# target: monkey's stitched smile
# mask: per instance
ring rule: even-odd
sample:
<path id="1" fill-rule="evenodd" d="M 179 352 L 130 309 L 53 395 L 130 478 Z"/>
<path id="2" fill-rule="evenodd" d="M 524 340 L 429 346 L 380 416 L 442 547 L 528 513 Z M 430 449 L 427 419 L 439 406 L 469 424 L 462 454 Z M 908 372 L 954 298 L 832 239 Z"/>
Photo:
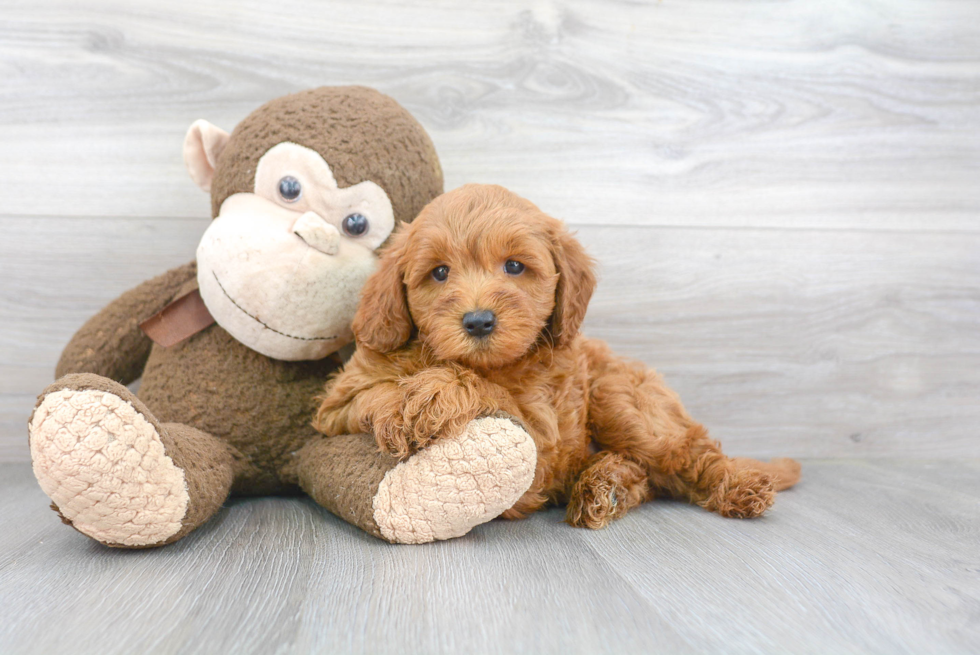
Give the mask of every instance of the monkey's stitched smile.
<path id="1" fill-rule="evenodd" d="M 288 334 L 273 328 L 250 313 L 246 310 L 233 298 L 230 295 L 221 283 L 217 275 L 212 270 L 212 274 L 218 286 L 232 304 L 247 316 L 261 325 L 265 328 L 277 334 L 293 339 L 303 341 L 321 341 L 334 340 L 338 338 L 336 335 L 327 337 L 305 337 Z"/>

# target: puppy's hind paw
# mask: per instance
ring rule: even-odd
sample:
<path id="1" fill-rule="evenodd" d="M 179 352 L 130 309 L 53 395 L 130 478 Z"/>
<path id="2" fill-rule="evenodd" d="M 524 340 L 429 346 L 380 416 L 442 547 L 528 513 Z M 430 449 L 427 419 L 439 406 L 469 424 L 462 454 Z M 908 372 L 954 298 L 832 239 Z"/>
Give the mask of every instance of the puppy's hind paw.
<path id="1" fill-rule="evenodd" d="M 646 473 L 639 464 L 624 459 L 616 453 L 603 451 L 593 456 L 591 464 L 582 472 L 571 493 L 566 513 L 566 522 L 575 527 L 598 529 L 621 517 L 629 510 L 652 497 Z"/>
<path id="2" fill-rule="evenodd" d="M 573 495 L 568 504 L 566 515 L 566 522 L 575 527 L 594 529 L 601 529 L 623 514 L 619 500 L 619 495 L 615 486 L 605 485 L 600 488 L 589 488 L 578 494 Z"/>
<path id="3" fill-rule="evenodd" d="M 767 474 L 751 469 L 742 469 L 736 471 L 712 492 L 711 496 L 701 504 L 704 508 L 718 513 L 725 518 L 754 518 L 761 515 L 772 506 L 776 494 L 772 478 Z"/>

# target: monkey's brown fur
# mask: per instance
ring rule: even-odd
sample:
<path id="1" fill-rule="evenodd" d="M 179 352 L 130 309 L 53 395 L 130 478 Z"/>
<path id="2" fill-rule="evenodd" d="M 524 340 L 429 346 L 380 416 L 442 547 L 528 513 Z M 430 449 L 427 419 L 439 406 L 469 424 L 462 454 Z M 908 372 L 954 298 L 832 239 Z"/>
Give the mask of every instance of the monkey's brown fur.
<path id="1" fill-rule="evenodd" d="M 538 448 L 537 468 L 531 489 L 503 516 L 519 519 L 549 503 L 568 503 L 567 520 L 573 525 L 598 529 L 658 493 L 686 499 L 728 517 L 756 517 L 773 503 L 775 492 L 798 482 L 799 464 L 785 458 L 768 463 L 726 457 L 654 371 L 615 357 L 604 343 L 578 335 L 595 283 L 592 261 L 560 221 L 549 217 L 531 203 L 497 186 L 468 185 L 437 198 L 400 232 L 382 258 L 380 270 L 367 282 L 353 325 L 359 348 L 342 373 L 329 383 L 317 415 L 317 428 L 330 435 L 372 430 L 381 449 L 403 458 L 480 415 L 503 411 L 522 420 Z M 498 323 L 490 335 L 478 340 L 462 329 L 463 314 L 482 309 L 494 311 Z M 522 262 L 526 268 L 517 276 L 504 271 L 507 260 Z M 449 266 L 448 279 L 439 282 L 431 273 L 439 266 Z"/>
<path id="2" fill-rule="evenodd" d="M 211 189 L 212 215 L 216 217 L 223 202 L 234 193 L 253 192 L 257 162 L 268 150 L 279 143 L 290 142 L 318 152 L 329 164 L 338 186 L 344 188 L 368 180 L 377 183 L 389 196 L 396 221 L 410 222 L 428 202 L 443 191 L 443 174 L 433 144 L 424 130 L 412 116 L 392 98 L 366 87 L 349 86 L 311 89 L 272 100 L 256 110 L 234 128 L 228 145 L 222 153 Z"/>
<path id="3" fill-rule="evenodd" d="M 206 521 L 229 494 L 296 493 L 300 485 L 335 513 L 379 537 L 371 503 L 378 484 L 378 458 L 369 441 L 363 449 L 358 434 L 328 445 L 310 425 L 314 396 L 322 387 L 322 379 L 339 366 L 336 358 L 295 362 L 273 360 L 241 344 L 216 323 L 169 349 L 153 343 L 139 328 L 139 323 L 164 308 L 171 300 L 197 288 L 195 263 L 189 263 L 143 283 L 119 297 L 86 322 L 67 345 L 56 368 L 59 380 L 40 395 L 38 404 L 49 394 L 64 388 L 106 390 L 122 397 L 158 428 L 170 457 L 181 464 L 192 500 L 181 530 L 167 541 L 176 541 Z M 277 143 L 289 141 L 317 150 L 328 161 L 339 185 L 346 186 L 366 180 L 376 181 L 389 196 L 396 218 L 409 222 L 420 208 L 442 191 L 442 174 L 437 155 L 424 129 L 394 99 L 364 87 L 322 87 L 273 100 L 248 116 L 238 125 L 218 159 L 211 191 L 214 213 L 231 194 L 253 192 L 256 162 Z M 142 377 L 138 399 L 121 386 Z"/>

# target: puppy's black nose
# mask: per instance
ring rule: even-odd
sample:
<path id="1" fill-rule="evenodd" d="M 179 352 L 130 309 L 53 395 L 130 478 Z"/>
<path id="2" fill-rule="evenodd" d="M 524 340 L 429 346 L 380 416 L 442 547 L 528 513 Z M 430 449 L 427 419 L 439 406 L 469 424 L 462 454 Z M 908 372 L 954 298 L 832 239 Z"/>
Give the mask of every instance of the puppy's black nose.
<path id="1" fill-rule="evenodd" d="M 494 312 L 487 310 L 480 310 L 473 312 L 469 312 L 464 315 L 462 322 L 463 326 L 467 333 L 474 337 L 484 337 L 490 334 L 493 330 L 496 324 L 496 318 Z"/>

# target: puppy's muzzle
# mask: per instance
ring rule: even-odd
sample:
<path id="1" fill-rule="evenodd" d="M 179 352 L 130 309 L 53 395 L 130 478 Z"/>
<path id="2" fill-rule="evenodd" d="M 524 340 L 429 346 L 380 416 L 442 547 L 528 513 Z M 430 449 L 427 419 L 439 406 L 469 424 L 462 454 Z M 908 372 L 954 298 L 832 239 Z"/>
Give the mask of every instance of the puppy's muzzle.
<path id="1" fill-rule="evenodd" d="M 487 336 L 492 333 L 497 323 L 495 314 L 491 311 L 487 310 L 479 310 L 472 312 L 467 312 L 463 317 L 462 324 L 467 333 L 471 336 L 477 338 L 482 338 Z"/>

